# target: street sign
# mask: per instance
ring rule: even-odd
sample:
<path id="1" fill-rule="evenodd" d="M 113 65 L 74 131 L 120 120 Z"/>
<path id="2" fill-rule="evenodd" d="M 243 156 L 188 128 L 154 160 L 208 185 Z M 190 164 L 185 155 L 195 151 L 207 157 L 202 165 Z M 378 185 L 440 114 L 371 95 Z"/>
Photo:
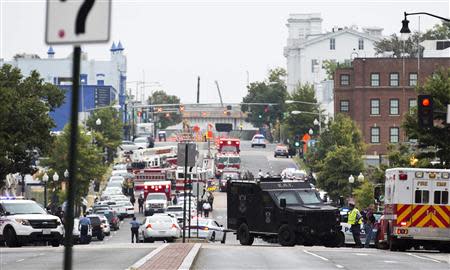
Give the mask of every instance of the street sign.
<path id="1" fill-rule="evenodd" d="M 198 157 L 197 147 L 195 143 L 178 143 L 177 160 L 177 165 L 180 166 L 194 167 L 196 163 L 197 155 Z M 186 159 L 186 145 L 187 147 L 187 160 Z M 187 165 L 184 163 L 187 161 Z"/>
<path id="2" fill-rule="evenodd" d="M 78 0 L 47 0 L 46 23 L 46 27 L 45 42 L 50 45 L 65 44 L 73 44 L 77 45 L 87 43 L 95 43 L 108 42 L 110 37 L 111 5 L 111 0 L 86 0 L 82 1 Z"/>

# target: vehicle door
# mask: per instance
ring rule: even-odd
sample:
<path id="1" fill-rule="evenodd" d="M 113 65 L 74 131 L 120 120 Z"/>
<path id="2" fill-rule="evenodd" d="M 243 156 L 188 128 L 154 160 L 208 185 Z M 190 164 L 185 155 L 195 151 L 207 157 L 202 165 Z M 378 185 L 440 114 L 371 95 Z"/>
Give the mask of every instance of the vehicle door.
<path id="1" fill-rule="evenodd" d="M 223 227 L 220 226 L 217 221 L 214 220 L 211 222 L 212 228 L 215 232 L 215 240 L 222 240 L 223 238 Z"/>
<path id="2" fill-rule="evenodd" d="M 412 208 L 411 227 L 427 227 L 430 225 L 430 221 L 432 217 L 433 207 L 429 204 L 432 202 L 431 198 L 431 191 L 432 189 L 430 181 L 423 179 L 414 179 L 413 190 L 413 203 Z"/>
<path id="3" fill-rule="evenodd" d="M 449 183 L 450 183 L 449 179 L 437 179 L 432 182 L 433 202 L 431 219 L 433 227 L 439 228 L 443 229 L 450 228 L 450 216 L 449 193 Z"/>
<path id="4" fill-rule="evenodd" d="M 268 192 L 262 192 L 261 201 L 263 207 L 262 208 L 263 211 L 261 216 L 262 216 L 261 220 L 262 224 L 262 230 L 265 232 L 272 232 L 276 226 L 273 225 L 276 224 L 276 216 L 274 213 L 274 204 L 272 198 Z"/>

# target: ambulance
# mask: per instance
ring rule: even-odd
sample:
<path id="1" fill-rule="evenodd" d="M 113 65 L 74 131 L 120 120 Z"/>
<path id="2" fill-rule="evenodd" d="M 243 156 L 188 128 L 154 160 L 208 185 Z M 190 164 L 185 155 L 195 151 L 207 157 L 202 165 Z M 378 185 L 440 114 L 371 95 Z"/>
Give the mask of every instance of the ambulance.
<path id="1" fill-rule="evenodd" d="M 384 215 L 381 219 L 380 229 L 378 235 L 378 239 L 379 247 L 402 251 L 413 247 L 418 248 L 422 246 L 426 249 L 436 249 L 442 251 L 449 251 L 450 247 L 450 206 L 449 202 L 450 170 L 446 169 L 402 168 L 386 169 L 385 178 L 385 204 Z"/>

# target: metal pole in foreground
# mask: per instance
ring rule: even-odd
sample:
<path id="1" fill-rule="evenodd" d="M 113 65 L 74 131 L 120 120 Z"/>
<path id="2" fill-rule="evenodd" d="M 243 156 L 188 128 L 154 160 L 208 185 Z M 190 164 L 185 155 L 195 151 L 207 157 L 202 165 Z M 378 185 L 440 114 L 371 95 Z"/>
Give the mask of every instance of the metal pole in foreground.
<path id="1" fill-rule="evenodd" d="M 72 270 L 72 252 L 73 238 L 74 204 L 76 185 L 76 169 L 77 149 L 78 127 L 79 84 L 80 70 L 80 60 L 81 50 L 80 46 L 75 46 L 73 55 L 72 96 L 71 112 L 70 133 L 69 160 L 69 164 L 68 168 L 69 174 L 67 204 L 67 208 L 65 214 L 65 235 L 64 244 L 65 248 L 64 253 L 64 270 Z"/>
<path id="2" fill-rule="evenodd" d="M 188 146 L 186 142 L 185 145 L 185 151 L 184 170 L 184 193 L 183 212 L 183 233 L 182 242 L 185 243 L 186 222 L 186 192 L 187 176 L 187 172 L 188 154 Z"/>
<path id="3" fill-rule="evenodd" d="M 196 211 L 197 215 L 197 222 L 196 226 L 197 234 L 197 238 L 199 238 L 199 215 L 198 211 L 199 207 L 199 182 L 197 179 L 197 207 Z M 202 177 L 203 179 L 203 176 Z"/>

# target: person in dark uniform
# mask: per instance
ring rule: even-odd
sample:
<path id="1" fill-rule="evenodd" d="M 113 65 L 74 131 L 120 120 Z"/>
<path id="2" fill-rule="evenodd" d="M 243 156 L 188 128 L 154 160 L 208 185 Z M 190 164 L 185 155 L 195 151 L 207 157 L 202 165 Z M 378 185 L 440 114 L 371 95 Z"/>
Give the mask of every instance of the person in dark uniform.
<path id="1" fill-rule="evenodd" d="M 79 221 L 80 239 L 80 243 L 83 244 L 87 243 L 88 241 L 88 234 L 89 226 L 91 226 L 91 222 L 89 218 L 86 217 L 86 214 L 84 214 L 82 218 Z"/>
<path id="2" fill-rule="evenodd" d="M 138 243 L 139 242 L 138 233 L 140 225 L 140 224 L 137 220 L 136 222 L 136 217 L 133 217 L 133 220 L 130 222 L 131 226 L 131 243 L 134 243 L 134 239 L 136 239 L 136 243 Z"/>
<path id="3" fill-rule="evenodd" d="M 139 213 L 143 213 L 143 211 L 144 199 L 142 194 L 141 193 L 138 199 L 139 211 Z"/>

